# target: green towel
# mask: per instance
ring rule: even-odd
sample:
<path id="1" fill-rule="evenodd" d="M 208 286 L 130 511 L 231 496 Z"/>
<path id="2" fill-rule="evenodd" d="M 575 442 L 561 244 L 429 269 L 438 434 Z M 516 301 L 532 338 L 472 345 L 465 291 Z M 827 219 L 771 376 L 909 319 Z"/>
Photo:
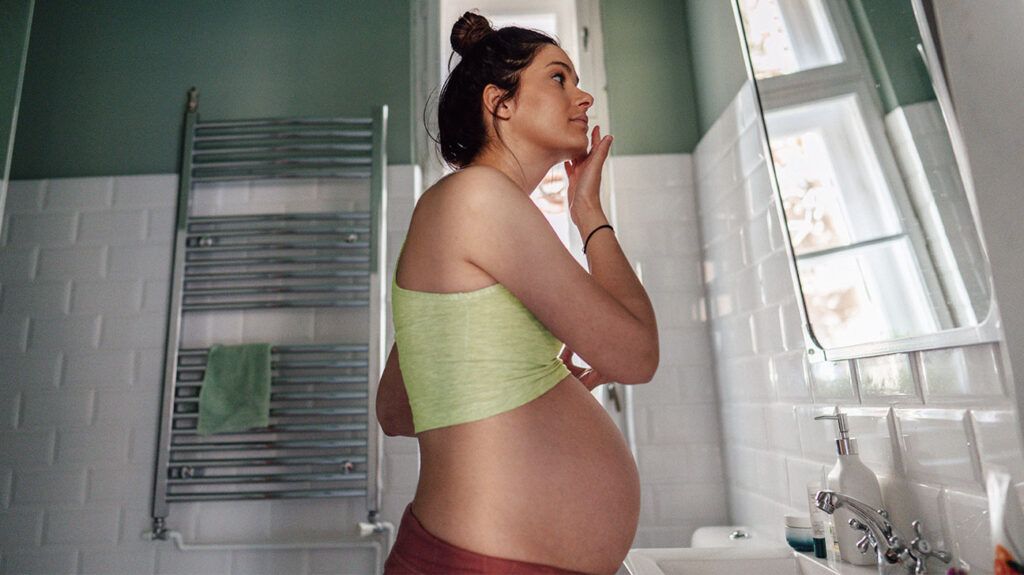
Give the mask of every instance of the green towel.
<path id="1" fill-rule="evenodd" d="M 267 427 L 269 423 L 271 364 L 270 344 L 258 343 L 231 346 L 215 345 L 211 347 L 199 397 L 199 414 L 197 432 L 201 435 L 239 431 L 254 427 Z"/>

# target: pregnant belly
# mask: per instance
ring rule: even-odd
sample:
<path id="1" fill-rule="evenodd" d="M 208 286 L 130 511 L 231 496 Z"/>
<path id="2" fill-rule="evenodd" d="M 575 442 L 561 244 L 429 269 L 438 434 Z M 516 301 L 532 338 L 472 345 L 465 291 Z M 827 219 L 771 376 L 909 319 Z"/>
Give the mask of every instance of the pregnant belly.
<path id="1" fill-rule="evenodd" d="M 483 420 L 420 433 L 421 469 L 413 510 L 428 531 L 451 544 L 486 555 L 551 565 L 587 573 L 616 573 L 635 536 L 639 516 L 640 490 L 636 466 L 622 435 L 601 406 L 579 381 L 570 375 L 545 394 L 519 408 Z"/>

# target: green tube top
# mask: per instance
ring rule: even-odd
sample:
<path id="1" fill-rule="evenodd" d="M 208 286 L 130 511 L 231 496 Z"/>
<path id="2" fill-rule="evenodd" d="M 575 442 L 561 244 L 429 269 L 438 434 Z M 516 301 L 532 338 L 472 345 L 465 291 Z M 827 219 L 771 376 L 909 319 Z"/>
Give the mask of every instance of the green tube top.
<path id="1" fill-rule="evenodd" d="M 405 290 L 392 280 L 392 308 L 399 362 L 413 416 L 414 433 L 484 419 L 521 406 L 544 394 L 570 373 L 558 356 L 562 343 L 500 282 L 471 292 L 440 293 Z"/>

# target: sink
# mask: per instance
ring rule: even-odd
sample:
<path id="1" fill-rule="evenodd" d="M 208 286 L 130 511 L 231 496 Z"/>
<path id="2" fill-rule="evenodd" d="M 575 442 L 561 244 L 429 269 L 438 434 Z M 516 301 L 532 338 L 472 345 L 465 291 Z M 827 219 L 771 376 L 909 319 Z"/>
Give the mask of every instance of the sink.
<path id="1" fill-rule="evenodd" d="M 795 552 L 787 546 L 764 546 L 734 547 L 646 548 L 632 548 L 623 563 L 624 570 L 619 571 L 631 575 L 733 575 L 747 573 L 755 573 L 759 575 L 875 575 L 879 572 L 877 566 L 859 566 L 847 564 L 835 564 L 827 560 L 814 558 L 812 554 Z"/>
<path id="2" fill-rule="evenodd" d="M 788 547 L 710 547 L 690 548 L 636 548 L 629 551 L 624 563 L 630 575 L 731 575 L 745 573 L 756 573 L 760 575 L 801 575 L 805 573 L 801 568 L 797 555 Z"/>

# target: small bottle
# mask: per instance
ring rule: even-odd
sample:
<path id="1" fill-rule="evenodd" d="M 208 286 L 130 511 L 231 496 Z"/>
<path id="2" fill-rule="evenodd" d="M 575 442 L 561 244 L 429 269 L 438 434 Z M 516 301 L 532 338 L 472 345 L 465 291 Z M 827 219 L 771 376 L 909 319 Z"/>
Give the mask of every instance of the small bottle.
<path id="1" fill-rule="evenodd" d="M 836 529 L 835 519 L 834 515 L 830 515 L 825 525 L 826 531 L 827 554 L 829 555 L 828 564 L 835 569 L 839 569 L 838 565 L 843 559 L 839 545 Z"/>
<path id="2" fill-rule="evenodd" d="M 824 415 L 815 417 L 816 420 L 829 419 L 838 421 L 839 437 L 836 441 L 838 456 L 836 464 L 828 475 L 827 483 L 830 490 L 856 499 L 877 510 L 882 508 L 881 490 L 876 476 L 859 458 L 855 439 L 850 437 L 846 415 L 837 411 L 835 415 Z M 833 518 L 840 554 L 842 560 L 855 565 L 877 565 L 877 554 L 870 548 L 863 554 L 857 547 L 857 542 L 866 534 L 862 531 L 856 530 L 849 524 L 849 520 L 856 517 L 845 507 L 838 507 L 833 514 Z"/>
<path id="3" fill-rule="evenodd" d="M 788 544 L 795 550 L 799 552 L 807 552 L 813 550 L 812 526 L 809 518 L 801 515 L 796 516 L 790 515 L 785 515 L 785 537 Z"/>
<path id="4" fill-rule="evenodd" d="M 819 481 L 808 482 L 807 491 L 809 507 L 809 513 L 811 524 L 813 549 L 815 557 L 823 559 L 827 557 L 826 538 L 826 524 L 827 520 L 826 515 L 816 504 L 816 495 L 818 491 L 822 490 L 822 483 Z"/>

